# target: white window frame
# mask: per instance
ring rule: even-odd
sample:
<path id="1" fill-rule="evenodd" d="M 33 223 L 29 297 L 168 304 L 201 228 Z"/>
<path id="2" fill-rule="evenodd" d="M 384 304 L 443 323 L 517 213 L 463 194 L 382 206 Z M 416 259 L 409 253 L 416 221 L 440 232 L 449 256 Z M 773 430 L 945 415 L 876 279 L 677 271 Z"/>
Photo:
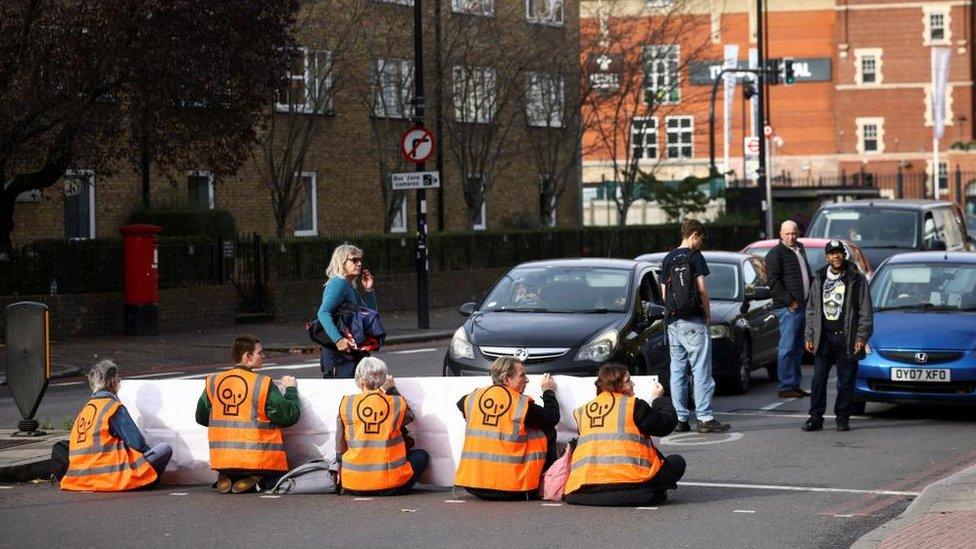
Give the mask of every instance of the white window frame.
<path id="1" fill-rule="evenodd" d="M 631 121 L 631 158 L 637 158 L 638 147 L 635 145 L 637 136 L 640 135 L 642 144 L 640 148 L 641 155 L 638 161 L 649 160 L 656 160 L 660 158 L 660 145 L 658 137 L 659 126 L 658 125 L 658 117 L 634 117 Z M 648 137 L 653 138 L 653 155 L 648 155 Z M 642 123 L 645 125 L 638 129 L 637 124 Z M 650 122 L 650 127 L 646 124 Z"/>
<path id="2" fill-rule="evenodd" d="M 378 58 L 373 65 L 373 113 L 375 117 L 407 119 L 413 117 L 414 113 L 413 96 L 413 62 L 407 59 L 391 58 Z M 398 104 L 391 107 L 386 104 L 387 91 L 398 91 L 397 96 Z M 388 86 L 393 87 L 400 86 L 398 90 L 388 90 Z"/>
<path id="3" fill-rule="evenodd" d="M 95 170 L 85 169 L 74 169 L 72 170 L 67 170 L 61 180 L 69 178 L 81 178 L 83 177 L 87 179 L 87 188 L 89 203 L 89 218 L 88 220 L 89 236 L 85 237 L 69 237 L 68 240 L 87 240 L 97 238 L 96 225 L 96 210 L 97 206 L 95 189 L 97 184 Z M 66 212 L 64 222 L 67 223 Z M 67 227 L 65 227 L 65 233 L 67 233 Z M 67 185 L 67 180 L 63 182 Z"/>
<path id="4" fill-rule="evenodd" d="M 535 72 L 527 72 L 526 77 L 526 114 L 528 125 L 534 127 L 543 127 L 556 128 L 563 127 L 563 113 L 565 106 L 565 89 L 563 76 L 555 73 Z"/>
<path id="5" fill-rule="evenodd" d="M 208 180 L 208 209 L 215 209 L 214 183 L 215 179 L 212 171 L 206 170 L 191 170 L 187 172 L 187 177 L 206 177 Z"/>
<path id="6" fill-rule="evenodd" d="M 497 75 L 495 69 L 489 67 L 453 66 L 452 74 L 453 98 L 456 119 L 462 123 L 493 123 L 497 109 Z"/>
<path id="7" fill-rule="evenodd" d="M 482 189 L 482 201 L 478 217 L 473 221 L 472 230 L 487 230 L 487 197 Z M 485 186 L 485 177 L 481 174 L 470 174 L 468 177 L 469 181 L 472 179 L 477 178 L 480 180 L 483 187 Z"/>
<path id="8" fill-rule="evenodd" d="M 923 46 L 942 45 L 950 45 L 952 37 L 951 32 L 951 11 L 952 5 L 948 3 L 928 5 L 922 7 L 924 28 L 923 41 Z M 932 36 L 933 27 L 932 22 L 933 16 L 942 16 L 942 21 L 943 37 L 940 39 L 933 39 Z"/>
<path id="9" fill-rule="evenodd" d="M 525 0 L 526 12 L 526 19 L 529 23 L 546 25 L 560 27 L 564 26 L 564 5 L 563 0 Z"/>
<path id="10" fill-rule="evenodd" d="M 310 198 L 312 214 L 311 216 L 312 224 L 312 228 L 303 230 L 295 229 L 294 236 L 299 237 L 318 236 L 317 209 L 317 174 L 313 171 L 304 171 L 296 175 L 299 179 L 299 185 L 303 185 L 302 190 L 304 193 L 304 188 L 303 184 L 306 177 L 309 177 L 311 182 L 309 196 L 306 198 Z"/>
<path id="11" fill-rule="evenodd" d="M 294 49 L 294 53 L 301 52 L 303 61 L 303 71 L 293 73 L 286 69 L 283 79 L 292 82 L 301 82 L 304 98 L 303 102 L 289 103 L 281 103 L 280 84 L 276 90 L 275 107 L 277 112 L 287 113 L 292 112 L 308 114 L 320 114 L 331 113 L 333 107 L 332 86 L 332 67 L 333 59 L 331 50 L 323 49 L 312 49 L 303 46 Z M 309 94 L 309 85 L 310 81 L 317 90 L 316 95 Z M 326 66 L 324 76 L 318 65 L 323 59 Z M 316 105 L 317 94 L 325 94 L 325 98 Z"/>
<path id="12" fill-rule="evenodd" d="M 399 211 L 391 223 L 390 230 L 391 233 L 406 233 L 408 230 L 407 203 L 408 201 L 406 196 L 404 196 L 401 201 Z"/>
<path id="13" fill-rule="evenodd" d="M 658 96 L 665 91 L 667 96 L 658 104 L 671 105 L 680 104 L 681 99 L 680 80 L 680 45 L 672 44 L 670 45 L 656 45 L 646 46 L 643 51 L 643 87 L 642 100 L 644 104 L 648 104 L 648 93 Z M 673 73 L 670 63 L 674 62 Z"/>
<path id="14" fill-rule="evenodd" d="M 857 146 L 857 152 L 861 154 L 868 155 L 880 154 L 884 152 L 884 125 L 885 119 L 882 117 L 860 117 L 855 119 L 856 126 Z M 870 151 L 866 150 L 865 146 L 866 136 L 866 126 L 874 126 L 876 131 L 876 136 L 877 146 L 876 150 Z"/>
<path id="15" fill-rule="evenodd" d="M 452 0 L 452 12 L 457 13 L 488 17 L 494 17 L 494 0 Z"/>
<path id="16" fill-rule="evenodd" d="M 664 145 L 665 149 L 665 157 L 669 160 L 685 160 L 694 158 L 694 116 L 682 115 L 670 116 L 665 117 L 665 141 Z M 671 145 L 668 141 L 668 136 L 671 132 L 669 122 L 673 120 L 677 120 L 679 125 L 676 129 L 676 133 L 680 137 L 678 142 L 675 146 L 678 150 L 677 156 L 672 156 L 670 152 Z M 686 145 L 690 148 L 690 155 L 681 154 L 681 149 L 686 146 L 680 140 L 683 133 L 688 133 L 691 137 L 690 143 Z M 679 127 L 682 120 L 689 120 L 689 127 L 686 129 Z"/>
<path id="17" fill-rule="evenodd" d="M 868 86 L 877 86 L 883 83 L 883 74 L 882 70 L 883 60 L 883 50 L 880 48 L 860 48 L 854 50 L 855 62 L 855 81 L 857 85 Z M 864 78 L 865 73 L 864 68 L 864 62 L 869 59 L 873 59 L 874 63 L 874 81 L 870 82 L 866 82 Z"/>

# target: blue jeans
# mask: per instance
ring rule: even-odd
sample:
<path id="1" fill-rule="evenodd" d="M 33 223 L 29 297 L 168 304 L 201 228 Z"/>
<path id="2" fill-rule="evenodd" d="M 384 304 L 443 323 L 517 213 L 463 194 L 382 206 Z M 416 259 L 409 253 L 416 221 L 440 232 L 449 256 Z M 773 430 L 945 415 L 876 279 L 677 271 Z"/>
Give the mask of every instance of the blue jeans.
<path id="1" fill-rule="evenodd" d="M 706 422 L 713 419 L 711 400 L 716 386 L 712 374 L 711 351 L 711 339 L 708 328 L 701 318 L 671 320 L 668 329 L 670 352 L 670 387 L 672 399 L 679 421 L 688 421 L 690 414 L 688 407 L 688 394 L 687 367 L 690 362 L 694 385 L 695 415 L 699 421 Z"/>
<path id="2" fill-rule="evenodd" d="M 774 312 L 779 322 L 780 337 L 778 347 L 778 360 L 777 367 L 779 379 L 779 391 L 787 391 L 800 389 L 802 378 L 801 364 L 803 353 L 803 337 L 805 325 L 805 311 L 799 306 L 795 311 L 791 311 L 786 307 L 774 309 Z"/>

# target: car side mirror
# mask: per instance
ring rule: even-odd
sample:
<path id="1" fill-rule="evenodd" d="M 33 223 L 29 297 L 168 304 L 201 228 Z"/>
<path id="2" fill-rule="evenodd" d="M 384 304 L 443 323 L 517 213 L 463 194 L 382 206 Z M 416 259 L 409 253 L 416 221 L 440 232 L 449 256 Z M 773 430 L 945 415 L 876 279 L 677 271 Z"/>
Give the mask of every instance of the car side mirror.
<path id="1" fill-rule="evenodd" d="M 665 307 L 661 305 L 650 302 L 642 302 L 643 307 L 644 317 L 648 322 L 654 322 L 662 319 L 665 317 L 666 311 Z"/>
<path id="2" fill-rule="evenodd" d="M 771 290 L 765 286 L 754 286 L 745 290 L 745 301 L 751 301 L 766 300 L 772 298 Z"/>
<path id="3" fill-rule="evenodd" d="M 459 315 L 466 317 L 470 317 L 475 311 L 477 307 L 477 302 L 466 302 L 459 307 Z"/>
<path id="4" fill-rule="evenodd" d="M 930 242 L 927 247 L 928 250 L 939 251 L 943 251 L 947 250 L 947 246 L 945 241 L 940 239 L 935 239 Z"/>

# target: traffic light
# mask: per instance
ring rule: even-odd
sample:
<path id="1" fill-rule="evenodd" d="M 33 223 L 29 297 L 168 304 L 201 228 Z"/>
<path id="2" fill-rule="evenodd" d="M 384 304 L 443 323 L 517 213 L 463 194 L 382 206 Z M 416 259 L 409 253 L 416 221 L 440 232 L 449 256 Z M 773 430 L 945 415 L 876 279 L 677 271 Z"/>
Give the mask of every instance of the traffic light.
<path id="1" fill-rule="evenodd" d="M 796 83 L 796 77 L 794 65 L 795 61 L 793 58 L 783 58 L 784 74 L 784 85 L 792 85 Z"/>

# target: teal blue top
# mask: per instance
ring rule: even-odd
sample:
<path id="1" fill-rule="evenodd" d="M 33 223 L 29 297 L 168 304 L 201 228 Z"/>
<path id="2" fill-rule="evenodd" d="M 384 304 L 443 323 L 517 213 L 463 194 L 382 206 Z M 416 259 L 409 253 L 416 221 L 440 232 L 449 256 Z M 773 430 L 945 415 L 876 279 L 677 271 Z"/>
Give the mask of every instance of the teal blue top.
<path id="1" fill-rule="evenodd" d="M 337 342 L 343 337 L 333 319 L 333 314 L 343 303 L 347 302 L 377 310 L 375 292 L 366 292 L 365 298 L 351 286 L 349 282 L 343 277 L 334 277 L 329 279 L 324 288 L 321 304 L 318 310 L 317 316 L 325 331 L 333 342 Z"/>

